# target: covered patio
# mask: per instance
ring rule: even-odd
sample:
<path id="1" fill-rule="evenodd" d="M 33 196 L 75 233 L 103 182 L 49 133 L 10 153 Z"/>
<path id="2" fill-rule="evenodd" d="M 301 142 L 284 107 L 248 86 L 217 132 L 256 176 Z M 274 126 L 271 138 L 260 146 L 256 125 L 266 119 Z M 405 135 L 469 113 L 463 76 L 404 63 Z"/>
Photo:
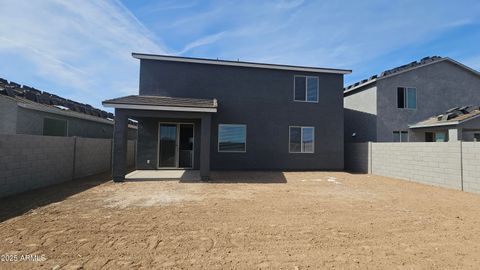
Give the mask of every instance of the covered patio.
<path id="1" fill-rule="evenodd" d="M 217 112 L 217 100 L 166 97 L 158 96 L 144 96 L 133 95 L 104 101 L 103 106 L 115 108 L 115 120 L 113 144 L 112 173 L 114 182 L 121 182 L 125 180 L 127 170 L 126 159 L 128 118 L 139 121 L 139 127 L 136 162 L 136 169 L 148 171 L 161 170 L 199 169 L 201 180 L 208 180 L 210 173 L 210 143 L 212 114 Z M 181 136 L 181 132 L 188 135 Z"/>

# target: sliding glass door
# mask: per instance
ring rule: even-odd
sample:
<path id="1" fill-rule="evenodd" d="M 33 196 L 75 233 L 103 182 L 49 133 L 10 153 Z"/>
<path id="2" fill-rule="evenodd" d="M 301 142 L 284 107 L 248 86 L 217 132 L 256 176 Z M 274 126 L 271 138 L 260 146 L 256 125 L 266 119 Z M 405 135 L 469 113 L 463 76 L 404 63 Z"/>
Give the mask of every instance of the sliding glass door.
<path id="1" fill-rule="evenodd" d="M 159 131 L 158 168 L 193 168 L 194 144 L 194 128 L 193 124 L 160 123 Z"/>
<path id="2" fill-rule="evenodd" d="M 168 168 L 172 168 L 177 167 L 177 124 L 160 124 L 159 133 L 160 138 L 159 139 L 159 167 Z"/>

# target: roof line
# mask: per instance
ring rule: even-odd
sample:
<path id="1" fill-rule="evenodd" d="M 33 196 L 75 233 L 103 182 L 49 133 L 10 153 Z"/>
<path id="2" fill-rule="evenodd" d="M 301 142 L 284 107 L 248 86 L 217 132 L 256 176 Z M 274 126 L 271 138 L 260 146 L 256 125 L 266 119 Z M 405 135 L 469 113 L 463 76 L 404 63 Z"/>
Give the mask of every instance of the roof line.
<path id="1" fill-rule="evenodd" d="M 439 126 L 456 125 L 462 124 L 466 122 L 477 118 L 480 117 L 480 114 L 478 114 L 473 116 L 459 121 L 445 122 L 441 122 L 432 124 L 420 125 L 409 125 L 409 128 L 422 128 Z"/>
<path id="2" fill-rule="evenodd" d="M 447 61 L 459 66 L 469 71 L 478 76 L 480 76 L 480 72 L 477 71 L 459 62 L 448 57 L 442 57 L 442 58 L 435 61 L 433 61 L 419 65 L 400 71 L 373 79 L 366 82 L 362 84 L 360 84 L 344 91 L 344 94 L 349 93 L 360 88 L 364 86 L 380 80 L 388 78 L 414 70 L 420 68 L 445 61 Z"/>
<path id="3" fill-rule="evenodd" d="M 460 123 L 459 121 L 454 121 L 456 122 L 445 122 L 441 123 L 427 124 L 419 125 L 413 124 L 415 125 L 409 125 L 409 128 L 413 129 L 418 128 L 425 128 L 430 127 L 443 126 L 456 125 Z"/>
<path id="4" fill-rule="evenodd" d="M 217 108 L 210 108 L 196 107 L 176 106 L 154 105 L 129 104 L 110 103 L 104 102 L 103 101 L 103 106 L 121 109 L 144 110 L 170 111 L 194 112 L 217 112 Z"/>
<path id="5" fill-rule="evenodd" d="M 102 118 L 89 115 L 81 113 L 71 111 L 67 111 L 60 109 L 35 103 L 30 103 L 18 102 L 17 100 L 17 106 L 27 109 L 45 112 L 55 114 L 61 115 L 69 117 L 91 121 L 108 124 L 113 125 L 114 121 L 109 120 Z"/>
<path id="6" fill-rule="evenodd" d="M 260 63 L 239 61 L 221 60 L 210 59 L 204 58 L 196 58 L 175 56 L 165 55 L 147 54 L 139 53 L 132 53 L 132 56 L 137 59 L 146 60 L 157 60 L 177 62 L 195 63 L 204 64 L 245 67 L 284 70 L 304 71 L 311 72 L 331 73 L 336 74 L 348 74 L 352 73 L 352 70 L 325 68 L 302 66 L 285 65 L 277 64 Z"/>

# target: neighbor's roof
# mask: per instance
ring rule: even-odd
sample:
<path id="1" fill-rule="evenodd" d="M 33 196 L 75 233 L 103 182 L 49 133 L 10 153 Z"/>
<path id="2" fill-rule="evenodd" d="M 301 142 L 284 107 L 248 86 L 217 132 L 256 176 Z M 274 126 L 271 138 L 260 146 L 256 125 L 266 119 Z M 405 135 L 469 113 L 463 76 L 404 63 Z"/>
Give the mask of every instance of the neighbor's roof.
<path id="1" fill-rule="evenodd" d="M 21 85 L 17 83 L 0 78 L 0 97 L 16 102 L 17 106 L 28 109 L 40 111 L 88 120 L 104 123 L 113 124 L 114 115 L 105 111 L 93 107 L 87 104 L 84 104 L 63 98 L 59 96 L 24 85 Z"/>
<path id="2" fill-rule="evenodd" d="M 184 98 L 173 97 L 157 96 L 130 95 L 130 96 L 121 97 L 103 101 L 102 104 L 107 107 L 121 108 L 126 109 L 160 110 L 169 111 L 186 111 L 209 112 L 216 112 L 218 104 L 216 99 L 206 99 Z"/>
<path id="3" fill-rule="evenodd" d="M 457 125 L 476 118 L 480 116 L 480 106 L 465 106 L 463 107 L 459 107 L 453 108 L 449 110 L 443 114 L 436 116 L 432 117 L 428 119 L 409 126 L 411 128 L 420 128 L 440 126 L 453 125 Z"/>
<path id="4" fill-rule="evenodd" d="M 431 57 L 424 57 L 419 61 L 415 61 L 408 64 L 393 68 L 393 69 L 386 70 L 377 75 L 374 75 L 368 78 L 355 83 L 348 86 L 344 88 L 344 94 L 349 93 L 364 86 L 369 85 L 379 80 L 401 74 L 418 68 L 445 61 L 452 63 L 473 73 L 480 76 L 480 72 L 477 71 L 467 66 L 448 57 L 433 56 Z"/>
<path id="5" fill-rule="evenodd" d="M 285 70 L 302 71 L 311 72 L 332 73 L 339 74 L 349 74 L 353 71 L 344 69 L 322 68 L 318 67 L 298 66 L 275 64 L 260 63 L 239 61 L 221 60 L 215 59 L 197 58 L 183 57 L 164 55 L 145 54 L 139 53 L 131 53 L 134 58 L 145 60 L 157 60 L 177 62 L 195 63 L 216 65 L 231 66 L 258 68 L 272 69 Z"/>

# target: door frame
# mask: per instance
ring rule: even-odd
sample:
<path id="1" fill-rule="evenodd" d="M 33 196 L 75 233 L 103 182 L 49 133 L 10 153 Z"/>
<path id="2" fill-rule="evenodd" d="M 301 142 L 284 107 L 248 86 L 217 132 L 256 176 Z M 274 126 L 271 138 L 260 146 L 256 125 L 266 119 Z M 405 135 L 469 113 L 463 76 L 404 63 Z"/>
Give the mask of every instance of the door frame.
<path id="1" fill-rule="evenodd" d="M 160 121 L 159 123 L 158 121 L 157 136 L 157 162 L 156 166 L 158 170 L 169 170 L 184 169 L 188 170 L 194 168 L 195 154 L 195 123 L 189 122 L 170 122 Z M 176 135 L 175 159 L 175 167 L 160 167 L 159 161 L 160 151 L 160 126 L 163 124 L 176 125 L 177 130 Z M 179 151 L 180 129 L 180 125 L 183 125 L 181 124 L 191 125 L 192 127 L 193 140 L 192 147 L 192 166 L 190 167 L 179 167 Z"/>

